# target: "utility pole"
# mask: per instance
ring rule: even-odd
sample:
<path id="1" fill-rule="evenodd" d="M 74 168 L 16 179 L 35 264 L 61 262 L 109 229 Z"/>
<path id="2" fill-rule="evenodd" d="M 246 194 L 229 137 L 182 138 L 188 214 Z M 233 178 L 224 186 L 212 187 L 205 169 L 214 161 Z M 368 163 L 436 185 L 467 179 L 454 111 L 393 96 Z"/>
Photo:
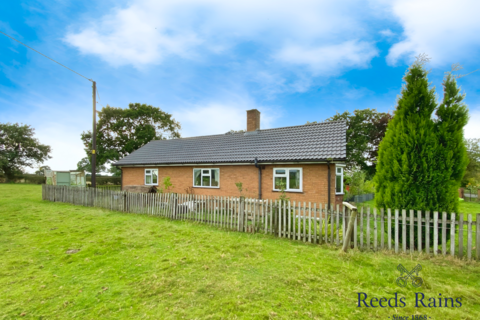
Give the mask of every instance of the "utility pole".
<path id="1" fill-rule="evenodd" d="M 0 30 L 0 33 L 8 37 L 26 47 L 35 52 L 56 63 L 74 73 L 82 77 L 87 80 L 92 82 L 93 96 L 93 125 L 92 148 L 92 159 L 91 163 L 92 167 L 92 173 L 91 186 L 96 188 L 96 82 L 71 69 L 57 61 L 42 53 L 27 45 L 23 43 L 11 36 L 7 34 Z"/>
<path id="2" fill-rule="evenodd" d="M 92 80 L 93 102 L 93 120 L 92 141 L 92 157 L 91 164 L 92 168 L 91 185 L 94 188 L 96 188 L 96 82 Z"/>

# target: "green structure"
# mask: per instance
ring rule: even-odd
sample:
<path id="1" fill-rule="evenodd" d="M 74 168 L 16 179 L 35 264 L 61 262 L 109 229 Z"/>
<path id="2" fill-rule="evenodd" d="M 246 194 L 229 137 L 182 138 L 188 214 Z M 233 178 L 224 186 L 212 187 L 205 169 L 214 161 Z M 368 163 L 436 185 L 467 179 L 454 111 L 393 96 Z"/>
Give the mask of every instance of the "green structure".
<path id="1" fill-rule="evenodd" d="M 75 186 L 86 187 L 86 181 L 85 172 L 76 170 L 65 171 L 45 170 L 46 184 L 49 185 L 54 185 Z"/>

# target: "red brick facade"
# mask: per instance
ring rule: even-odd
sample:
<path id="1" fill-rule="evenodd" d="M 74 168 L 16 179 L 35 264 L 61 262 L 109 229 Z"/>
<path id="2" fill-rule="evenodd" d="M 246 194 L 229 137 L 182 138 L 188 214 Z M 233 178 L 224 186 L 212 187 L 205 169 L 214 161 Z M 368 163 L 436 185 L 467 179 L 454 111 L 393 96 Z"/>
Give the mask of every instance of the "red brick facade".
<path id="1" fill-rule="evenodd" d="M 163 179 L 169 176 L 174 187 L 173 192 L 184 194 L 189 192 L 200 195 L 225 196 L 239 196 L 240 194 L 234 182 L 243 182 L 243 190 L 242 194 L 246 197 L 254 198 L 258 198 L 258 169 L 252 164 L 250 165 L 230 165 L 204 166 L 169 166 L 153 167 L 158 170 L 159 187 L 161 187 Z M 326 164 L 310 164 L 282 165 L 278 165 L 264 165 L 262 172 L 262 199 L 279 199 L 280 193 L 273 190 L 273 168 L 279 168 L 294 167 L 303 169 L 303 192 L 286 192 L 291 201 L 312 202 L 327 204 L 328 168 Z M 193 168 L 220 168 L 220 188 L 193 187 Z M 142 167 L 123 167 L 122 183 L 124 191 L 130 188 L 128 186 L 144 186 L 144 172 L 146 168 Z M 335 195 L 335 164 L 331 164 L 331 204 L 341 204 L 343 200 L 343 195 Z"/>

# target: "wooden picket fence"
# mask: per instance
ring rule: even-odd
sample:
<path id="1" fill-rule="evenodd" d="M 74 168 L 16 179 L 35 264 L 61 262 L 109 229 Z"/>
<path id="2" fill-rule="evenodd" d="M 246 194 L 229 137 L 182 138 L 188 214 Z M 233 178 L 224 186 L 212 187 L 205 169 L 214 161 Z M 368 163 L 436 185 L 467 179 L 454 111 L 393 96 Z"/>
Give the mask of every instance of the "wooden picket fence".
<path id="1" fill-rule="evenodd" d="M 79 205 L 104 208 L 123 212 L 159 216 L 177 220 L 188 220 L 220 227 L 241 232 L 263 233 L 289 239 L 318 244 L 342 245 L 350 217 L 350 209 L 344 205 L 327 208 L 325 204 L 271 200 L 263 200 L 240 197 L 222 197 L 187 194 L 163 193 L 134 193 L 94 188 L 42 185 L 42 200 L 63 202 Z M 351 242 L 353 248 L 363 250 L 392 250 L 396 253 L 408 253 L 419 252 L 436 255 L 449 255 L 463 259 L 480 259 L 480 214 L 476 214 L 476 221 L 472 220 L 472 214 L 468 214 L 465 220 L 463 214 L 415 211 L 394 209 L 380 210 L 361 207 L 357 215 Z"/>

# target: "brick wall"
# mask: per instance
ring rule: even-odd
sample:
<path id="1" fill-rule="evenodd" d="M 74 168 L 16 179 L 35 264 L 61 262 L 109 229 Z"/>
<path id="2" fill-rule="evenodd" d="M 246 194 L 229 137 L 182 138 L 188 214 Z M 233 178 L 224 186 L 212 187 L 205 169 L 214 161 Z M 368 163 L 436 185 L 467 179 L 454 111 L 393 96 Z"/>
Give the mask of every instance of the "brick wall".
<path id="1" fill-rule="evenodd" d="M 187 193 L 187 189 L 192 190 L 194 194 L 202 195 L 225 196 L 240 196 L 234 182 L 243 182 L 243 193 L 244 197 L 258 198 L 258 169 L 253 165 L 232 165 L 205 167 L 194 167 L 197 168 L 220 168 L 220 188 L 211 188 L 193 187 L 193 166 L 167 167 L 157 167 L 159 178 L 159 187 L 161 187 L 163 179 L 168 176 L 170 177 L 174 187 L 173 192 L 180 193 Z M 262 171 L 262 199 L 279 199 L 280 193 L 273 190 L 273 168 L 284 167 L 299 167 L 303 168 L 303 192 L 287 192 L 287 196 L 293 201 L 327 203 L 327 181 L 328 173 L 326 164 L 305 164 L 301 165 L 265 165 Z M 123 167 L 123 184 L 124 190 L 131 186 L 140 186 L 144 185 L 144 172 L 145 168 L 137 167 Z M 343 196 L 339 195 L 335 195 L 335 165 L 331 165 L 331 198 L 332 204 L 340 204 L 343 200 Z"/>

